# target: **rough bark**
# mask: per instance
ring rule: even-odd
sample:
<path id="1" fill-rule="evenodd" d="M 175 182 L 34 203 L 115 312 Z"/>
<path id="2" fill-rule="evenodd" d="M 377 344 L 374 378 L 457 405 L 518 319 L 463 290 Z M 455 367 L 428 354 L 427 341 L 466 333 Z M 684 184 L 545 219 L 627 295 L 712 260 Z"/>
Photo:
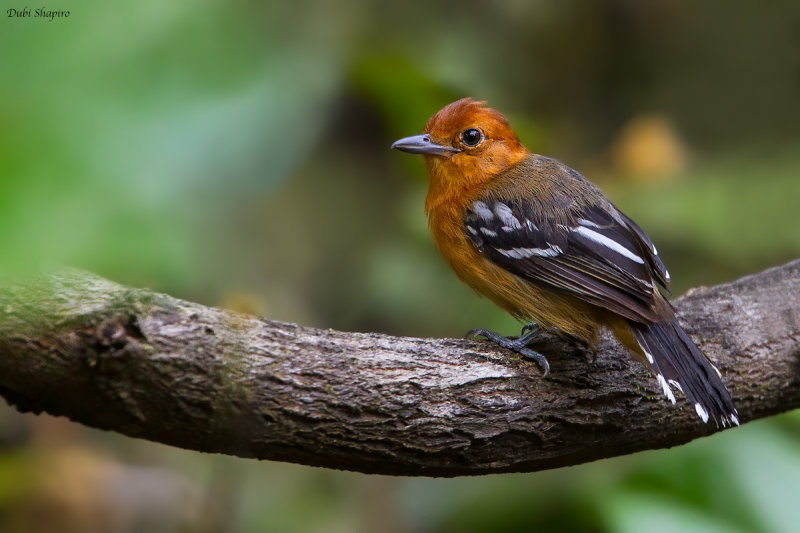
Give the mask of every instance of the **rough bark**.
<path id="1" fill-rule="evenodd" d="M 681 397 L 677 408 L 666 402 L 650 372 L 629 357 L 617 342 L 604 336 L 594 363 L 554 338 L 543 349 L 551 361 L 552 376 L 543 380 L 540 369 L 532 362 L 486 343 L 455 339 L 423 339 L 316 329 L 251 317 L 180 300 L 146 290 L 125 287 L 84 272 L 70 270 L 0 287 L 0 393 L 20 410 L 62 415 L 87 425 L 190 449 L 373 473 L 440 476 L 541 470 L 683 443 L 718 430 L 712 424 L 704 425 Z M 720 369 L 736 403 L 743 422 L 800 407 L 800 260 L 722 286 L 695 289 L 676 301 L 682 324 Z"/>

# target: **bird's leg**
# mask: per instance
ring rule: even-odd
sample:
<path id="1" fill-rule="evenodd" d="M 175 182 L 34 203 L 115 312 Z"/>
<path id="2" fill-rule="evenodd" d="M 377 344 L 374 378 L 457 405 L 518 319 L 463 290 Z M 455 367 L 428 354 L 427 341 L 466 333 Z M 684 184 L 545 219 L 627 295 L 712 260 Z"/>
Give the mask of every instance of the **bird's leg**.
<path id="1" fill-rule="evenodd" d="M 518 353 L 523 356 L 535 360 L 543 369 L 543 378 L 549 374 L 550 368 L 549 363 L 544 355 L 528 348 L 527 345 L 540 335 L 542 330 L 534 324 L 535 328 L 529 328 L 530 324 L 523 329 L 523 334 L 518 337 L 505 337 L 495 332 L 483 329 L 474 329 L 467 332 L 466 337 L 471 338 L 483 337 L 488 340 L 500 346 Z"/>
<path id="2" fill-rule="evenodd" d="M 564 340 L 572 345 L 586 357 L 591 357 L 591 362 L 596 364 L 597 355 L 597 351 L 595 346 L 583 337 L 565 332 L 558 328 L 554 328 L 556 334 Z"/>
<path id="3" fill-rule="evenodd" d="M 597 351 L 595 346 L 587 340 L 580 336 L 568 333 L 555 326 L 550 328 L 550 331 L 573 346 L 586 357 L 591 359 L 592 364 L 596 363 L 597 355 Z M 534 331 L 538 334 L 547 331 L 535 323 L 527 323 L 521 330 L 521 338 Z M 531 337 L 531 342 L 535 339 Z"/>

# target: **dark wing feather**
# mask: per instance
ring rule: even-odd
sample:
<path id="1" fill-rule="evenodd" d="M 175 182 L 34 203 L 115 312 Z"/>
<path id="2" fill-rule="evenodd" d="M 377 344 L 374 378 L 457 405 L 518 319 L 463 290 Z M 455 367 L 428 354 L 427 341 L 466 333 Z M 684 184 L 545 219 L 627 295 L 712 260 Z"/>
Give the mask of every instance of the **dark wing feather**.
<path id="1" fill-rule="evenodd" d="M 625 223 L 638 238 L 645 248 L 645 255 L 648 260 L 657 280 L 662 287 L 668 291 L 668 285 L 670 280 L 670 276 L 665 266 L 659 256 L 656 247 L 642 229 L 632 220 L 619 210 L 617 212 Z"/>
<path id="2" fill-rule="evenodd" d="M 569 222 L 562 224 L 535 212 L 537 204 L 524 200 L 483 199 L 474 202 L 465 219 L 466 230 L 482 254 L 511 273 L 533 282 L 547 285 L 636 321 L 651 322 L 658 318 L 654 309 L 656 291 L 668 281 L 668 275 L 652 244 L 643 231 L 609 203 L 605 206 L 592 205 L 572 210 L 571 216 L 560 218 Z"/>

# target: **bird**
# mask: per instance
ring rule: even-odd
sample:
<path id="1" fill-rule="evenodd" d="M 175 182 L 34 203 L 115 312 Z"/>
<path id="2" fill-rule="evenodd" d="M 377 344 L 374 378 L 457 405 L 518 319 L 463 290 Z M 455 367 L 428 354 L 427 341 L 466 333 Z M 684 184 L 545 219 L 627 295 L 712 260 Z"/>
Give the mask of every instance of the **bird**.
<path id="1" fill-rule="evenodd" d="M 503 114 L 472 98 L 463 98 L 447 105 L 432 116 L 421 134 L 396 140 L 391 149 L 423 155 L 430 178 L 425 207 L 430 229 L 439 251 L 461 280 L 519 320 L 527 322 L 520 335 L 507 337 L 485 329 L 472 329 L 467 336 L 481 337 L 536 361 L 547 377 L 550 367 L 546 357 L 528 346 L 545 332 L 553 333 L 577 346 L 593 350 L 602 329 L 609 329 L 635 358 L 651 368 L 666 398 L 675 405 L 678 390 L 692 403 L 698 416 L 705 424 L 711 419 L 723 427 L 739 425 L 739 415 L 719 371 L 682 328 L 667 297 L 670 276 L 649 236 L 582 174 L 555 159 L 531 152 L 522 144 Z"/>

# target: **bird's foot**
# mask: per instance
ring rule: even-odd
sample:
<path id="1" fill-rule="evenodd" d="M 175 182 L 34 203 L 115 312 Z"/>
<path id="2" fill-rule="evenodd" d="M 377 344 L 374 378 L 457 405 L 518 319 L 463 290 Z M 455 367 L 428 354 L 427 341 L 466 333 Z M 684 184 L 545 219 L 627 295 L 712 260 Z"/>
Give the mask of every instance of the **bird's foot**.
<path id="1" fill-rule="evenodd" d="M 567 342 L 577 349 L 585 357 L 594 364 L 597 359 L 597 350 L 595 346 L 583 337 L 565 332 L 557 327 L 552 327 L 549 331 L 555 334 L 560 338 Z M 535 323 L 529 323 L 522 327 L 521 333 L 523 337 L 531 332 L 535 331 L 539 334 L 548 331 Z M 531 337 L 531 342 L 535 339 Z"/>
<path id="2" fill-rule="evenodd" d="M 526 347 L 542 333 L 542 329 L 534 324 L 529 324 L 523 328 L 521 337 L 505 337 L 495 332 L 483 329 L 474 329 L 467 332 L 466 338 L 475 338 L 482 337 L 500 346 L 513 351 L 523 356 L 534 360 L 543 370 L 543 377 L 546 377 L 550 371 L 550 366 L 548 361 L 544 355 Z"/>
<path id="3" fill-rule="evenodd" d="M 564 332 L 559 329 L 557 332 L 559 336 L 576 348 L 588 361 L 590 360 L 592 364 L 595 364 L 597 359 L 597 349 L 592 343 L 582 337 Z"/>
<path id="4" fill-rule="evenodd" d="M 524 336 L 532 332 L 536 332 L 538 334 L 542 333 L 546 330 L 534 322 L 532 322 L 523 326 L 521 330 L 521 336 Z"/>

